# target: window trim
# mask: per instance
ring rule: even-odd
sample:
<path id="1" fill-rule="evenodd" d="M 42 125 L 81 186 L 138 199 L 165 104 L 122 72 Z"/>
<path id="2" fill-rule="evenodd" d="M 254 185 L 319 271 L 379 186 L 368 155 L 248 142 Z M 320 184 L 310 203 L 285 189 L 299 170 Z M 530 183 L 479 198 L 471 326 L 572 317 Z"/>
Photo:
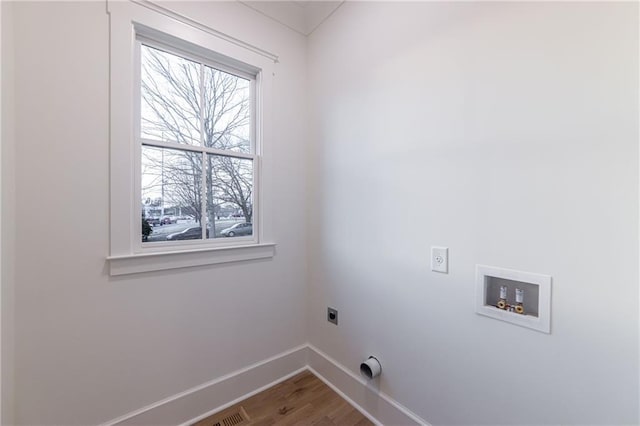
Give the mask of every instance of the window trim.
<path id="1" fill-rule="evenodd" d="M 110 182 L 111 213 L 110 222 L 110 274 L 115 275 L 263 258 L 275 256 L 275 245 L 269 231 L 272 214 L 269 201 L 271 190 L 270 156 L 265 148 L 271 135 L 271 93 L 277 56 L 149 2 L 121 1 L 108 0 L 111 29 L 110 107 L 111 111 Z M 140 124 L 136 118 L 140 116 L 140 46 L 144 43 L 187 58 L 192 57 L 201 63 L 244 77 L 248 74 L 252 81 L 253 99 L 252 106 L 253 132 L 251 154 L 247 157 L 253 160 L 253 182 L 254 234 L 250 237 L 235 237 L 229 241 L 218 239 L 183 241 L 179 244 L 163 243 L 142 243 L 140 236 L 141 149 L 143 141 L 139 133 Z M 160 141 L 151 141 L 154 146 L 163 146 Z M 199 147 L 197 151 L 202 152 L 210 148 Z M 238 152 L 238 159 L 246 156 Z M 189 144 L 180 148 L 189 150 Z"/>

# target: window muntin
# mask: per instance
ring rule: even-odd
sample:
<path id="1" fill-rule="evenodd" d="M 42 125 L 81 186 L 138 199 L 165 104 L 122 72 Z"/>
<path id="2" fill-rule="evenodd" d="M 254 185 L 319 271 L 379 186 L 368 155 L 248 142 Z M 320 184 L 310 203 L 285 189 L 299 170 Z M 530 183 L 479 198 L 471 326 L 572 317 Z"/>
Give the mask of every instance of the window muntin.
<path id="1" fill-rule="evenodd" d="M 171 244 L 190 244 L 214 240 L 232 237 L 236 240 L 256 241 L 254 232 L 223 232 L 238 223 L 253 223 L 256 180 L 255 106 L 256 77 L 234 72 L 227 67 L 150 41 L 138 39 L 139 63 L 139 142 L 141 147 L 140 176 L 140 193 L 142 217 L 141 237 L 142 247 Z M 189 238 L 180 238 L 180 233 L 190 227 Z M 200 238 L 193 237 L 193 228 L 200 228 Z"/>

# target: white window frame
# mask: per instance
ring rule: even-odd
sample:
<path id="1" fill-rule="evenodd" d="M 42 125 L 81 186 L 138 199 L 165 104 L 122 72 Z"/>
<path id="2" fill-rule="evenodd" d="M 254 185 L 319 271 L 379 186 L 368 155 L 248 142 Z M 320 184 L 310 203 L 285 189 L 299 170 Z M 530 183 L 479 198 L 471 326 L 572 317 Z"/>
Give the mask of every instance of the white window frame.
<path id="1" fill-rule="evenodd" d="M 109 1 L 108 6 L 111 28 L 111 62 L 110 79 L 111 85 L 110 208 L 110 275 L 116 275 L 273 257 L 275 253 L 275 245 L 269 232 L 271 213 L 268 195 L 271 191 L 270 155 L 267 147 L 271 136 L 270 112 L 272 83 L 275 70 L 276 56 L 150 2 Z M 250 155 L 238 153 L 237 157 L 251 158 L 253 162 L 253 235 L 249 237 L 235 237 L 231 239 L 208 239 L 179 242 L 142 243 L 140 225 L 141 193 L 140 78 L 140 43 L 161 48 L 186 58 L 191 58 L 216 68 L 226 68 L 236 75 L 251 77 L 253 94 L 252 116 L 253 124 L 252 150 Z M 160 147 L 163 142 L 153 141 L 152 145 Z M 212 153 L 221 154 L 207 148 Z"/>
<path id="2" fill-rule="evenodd" d="M 260 85 L 260 77 L 258 69 L 237 68 L 226 59 L 218 57 L 214 60 L 211 54 L 197 55 L 192 48 L 188 50 L 182 50 L 176 47 L 181 41 L 168 39 L 164 34 L 154 35 L 152 31 L 143 27 L 137 27 L 136 32 L 136 41 L 134 49 L 135 82 L 134 93 L 134 136 L 136 140 L 134 157 L 136 185 L 134 193 L 138 193 L 138 198 L 133 201 L 138 203 L 140 212 L 142 205 L 140 198 L 141 190 L 141 149 L 142 145 L 171 149 L 190 151 L 251 160 L 253 169 L 252 174 L 253 193 L 252 206 L 254 212 L 258 218 L 260 209 L 259 202 L 260 185 L 259 160 L 261 135 L 256 126 L 262 111 L 257 107 L 257 90 Z M 141 45 L 149 46 L 197 63 L 227 72 L 250 81 L 251 101 L 251 146 L 250 153 L 234 152 L 194 145 L 181 144 L 148 139 L 141 136 Z M 151 242 L 142 242 L 140 236 L 133 238 L 134 249 L 135 253 L 158 252 L 190 246 L 197 247 L 218 246 L 222 247 L 259 243 L 259 221 L 257 221 L 251 236 L 237 237 L 231 239 L 222 239 L 210 240 L 205 237 L 206 227 L 202 225 L 202 239 L 198 240 Z M 204 218 L 206 211 L 205 205 L 206 198 L 203 194 L 201 209 Z M 207 179 L 204 166 L 202 170 L 204 179 Z M 201 189 L 205 191 L 205 184 Z M 134 216 L 134 220 L 140 219 Z"/>

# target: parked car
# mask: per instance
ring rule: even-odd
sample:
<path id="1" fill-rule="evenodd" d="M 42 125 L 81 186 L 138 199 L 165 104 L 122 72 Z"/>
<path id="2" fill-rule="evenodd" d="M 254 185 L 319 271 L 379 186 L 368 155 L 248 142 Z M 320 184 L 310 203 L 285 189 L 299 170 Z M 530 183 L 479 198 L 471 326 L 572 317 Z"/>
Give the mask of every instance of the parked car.
<path id="1" fill-rule="evenodd" d="M 239 223 L 232 226 L 221 231 L 221 234 L 226 237 L 230 237 L 246 235 L 252 235 L 252 223 Z"/>
<path id="2" fill-rule="evenodd" d="M 202 231 L 201 227 L 189 227 L 180 232 L 174 233 L 167 235 L 166 240 L 172 241 L 177 240 L 201 239 L 202 235 Z M 209 231 L 207 228 L 206 233 L 206 237 L 209 238 Z"/>
<path id="3" fill-rule="evenodd" d="M 163 225 L 175 223 L 177 222 L 175 218 L 176 217 L 167 216 L 165 216 L 161 219 L 160 224 Z"/>
<path id="4" fill-rule="evenodd" d="M 151 218 L 147 218 L 148 223 L 152 226 L 157 226 L 161 224 L 160 219 L 161 218 L 155 217 L 149 217 Z"/>

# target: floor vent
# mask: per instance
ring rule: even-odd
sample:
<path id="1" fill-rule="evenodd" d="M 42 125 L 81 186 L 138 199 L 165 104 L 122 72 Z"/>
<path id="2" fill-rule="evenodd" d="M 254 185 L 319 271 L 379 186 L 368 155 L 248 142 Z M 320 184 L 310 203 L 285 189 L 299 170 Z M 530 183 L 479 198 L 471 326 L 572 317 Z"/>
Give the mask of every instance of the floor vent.
<path id="1" fill-rule="evenodd" d="M 221 419 L 214 422 L 211 426 L 240 426 L 244 424 L 249 418 L 246 412 L 242 406 L 238 411 L 232 413 Z"/>
<path id="2" fill-rule="evenodd" d="M 234 413 L 234 414 L 223 419 L 222 422 L 224 426 L 234 426 L 238 425 L 244 421 L 244 418 L 242 417 L 240 413 Z"/>

